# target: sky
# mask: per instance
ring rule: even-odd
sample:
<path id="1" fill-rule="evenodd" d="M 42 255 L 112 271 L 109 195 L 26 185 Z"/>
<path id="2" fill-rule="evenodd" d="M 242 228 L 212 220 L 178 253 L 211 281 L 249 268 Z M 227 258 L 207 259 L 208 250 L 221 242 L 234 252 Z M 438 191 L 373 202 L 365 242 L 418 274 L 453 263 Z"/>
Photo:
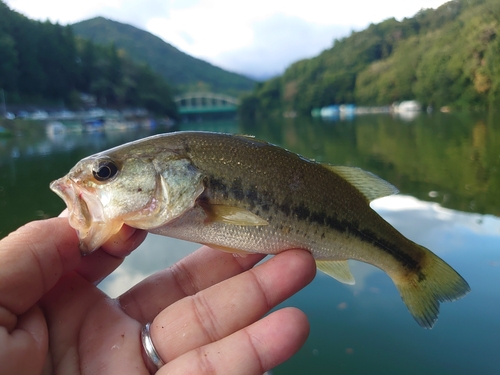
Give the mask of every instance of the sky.
<path id="1" fill-rule="evenodd" d="M 377 23 L 394 16 L 398 20 L 415 15 L 421 9 L 436 8 L 447 1 L 441 0 L 341 0 L 310 0 L 304 1 L 284 0 L 256 0 L 248 1 L 226 0 L 87 0 L 83 1 L 53 0 L 3 0 L 13 9 L 33 19 L 46 20 L 63 24 L 73 23 L 97 16 L 102 16 L 149 31 L 186 53 L 228 70 L 256 78 L 265 78 L 282 73 L 290 64 L 298 60 L 312 57 L 331 47 L 335 39 L 347 36 L 354 30 L 362 30 L 371 23 Z"/>

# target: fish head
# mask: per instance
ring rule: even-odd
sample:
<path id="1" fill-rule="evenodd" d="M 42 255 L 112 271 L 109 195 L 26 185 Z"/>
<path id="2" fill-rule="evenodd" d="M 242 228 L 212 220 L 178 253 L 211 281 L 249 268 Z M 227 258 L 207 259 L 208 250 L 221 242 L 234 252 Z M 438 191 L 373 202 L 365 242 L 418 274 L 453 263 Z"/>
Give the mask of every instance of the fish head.
<path id="1" fill-rule="evenodd" d="M 153 213 L 160 205 L 156 198 L 156 174 L 152 164 L 145 163 L 142 158 L 124 160 L 108 155 L 98 154 L 82 160 L 73 167 L 67 175 L 51 183 L 50 188 L 64 200 L 68 208 L 70 225 L 77 230 L 80 241 L 80 246 L 82 253 L 89 253 L 96 249 L 114 234 L 118 232 L 126 220 L 133 217 L 140 211 L 147 210 Z"/>
<path id="2" fill-rule="evenodd" d="M 103 244 L 125 224 L 141 229 L 152 229 L 163 225 L 193 206 L 197 196 L 203 191 L 201 180 L 195 170 L 189 167 L 189 161 L 172 153 L 164 152 L 160 156 L 148 153 L 139 153 L 135 152 L 103 152 L 86 158 L 77 163 L 66 176 L 52 182 L 49 187 L 66 202 L 68 209 L 69 223 L 77 231 L 80 241 L 80 249 L 83 255 L 95 250 Z"/>

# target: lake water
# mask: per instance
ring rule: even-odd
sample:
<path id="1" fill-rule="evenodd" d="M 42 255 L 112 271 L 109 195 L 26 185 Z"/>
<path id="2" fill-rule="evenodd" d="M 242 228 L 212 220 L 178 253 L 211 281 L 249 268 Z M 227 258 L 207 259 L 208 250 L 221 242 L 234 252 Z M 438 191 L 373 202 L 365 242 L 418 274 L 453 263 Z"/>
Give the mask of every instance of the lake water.
<path id="1" fill-rule="evenodd" d="M 388 115 L 361 116 L 350 120 L 326 122 L 300 119 L 244 124 L 229 121 L 178 125 L 177 130 L 206 130 L 251 134 L 319 161 L 355 166 L 371 171 L 398 187 L 401 194 L 372 202 L 372 207 L 410 239 L 429 248 L 453 266 L 470 284 L 472 292 L 460 301 L 442 304 L 440 318 L 432 330 L 422 329 L 411 317 L 388 276 L 374 267 L 356 262 L 352 264 L 356 285 L 348 287 L 320 273 L 309 286 L 281 305 L 301 308 L 311 320 L 311 334 L 304 347 L 289 361 L 273 370 L 273 374 L 500 374 L 500 116 L 440 114 L 430 115 L 422 114 L 413 120 L 393 118 Z M 0 139 L 0 238 L 28 221 L 59 215 L 65 204 L 47 188 L 51 181 L 65 174 L 82 157 L 113 146 L 163 130 L 137 130 L 126 132 L 67 134 L 48 137 L 39 123 L 19 124 L 16 137 Z M 118 295 L 153 272 L 166 267 L 198 248 L 196 244 L 151 235 L 115 272 L 102 282 L 101 288 L 112 296 Z"/>

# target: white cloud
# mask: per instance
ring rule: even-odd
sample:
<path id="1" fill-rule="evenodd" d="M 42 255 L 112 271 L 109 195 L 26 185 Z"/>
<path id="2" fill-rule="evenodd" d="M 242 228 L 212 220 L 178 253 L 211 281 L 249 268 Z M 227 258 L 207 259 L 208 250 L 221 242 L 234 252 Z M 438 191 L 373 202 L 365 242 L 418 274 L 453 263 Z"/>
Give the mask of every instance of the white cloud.
<path id="1" fill-rule="evenodd" d="M 214 57 L 214 63 L 230 68 L 238 72 L 253 72 L 257 76 L 270 76 L 282 73 L 292 62 L 315 56 L 323 50 L 332 46 L 334 39 L 344 36 L 351 31 L 350 26 L 325 25 L 309 23 L 295 16 L 287 16 L 279 14 L 254 24 L 254 43 L 233 50 L 225 51 Z"/>

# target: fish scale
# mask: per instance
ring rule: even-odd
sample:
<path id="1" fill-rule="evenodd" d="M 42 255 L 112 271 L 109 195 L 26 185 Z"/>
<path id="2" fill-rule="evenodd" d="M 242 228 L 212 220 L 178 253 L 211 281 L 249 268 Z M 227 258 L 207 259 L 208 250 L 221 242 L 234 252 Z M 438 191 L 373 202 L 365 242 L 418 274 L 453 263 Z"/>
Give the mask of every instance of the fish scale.
<path id="1" fill-rule="evenodd" d="M 228 204 L 242 207 L 252 210 L 252 202 L 248 200 L 248 193 L 256 184 L 265 192 L 272 191 L 279 196 L 270 198 L 270 193 L 262 194 L 267 197 L 254 205 L 262 208 L 263 204 L 277 207 L 280 211 L 276 216 L 277 221 L 282 222 L 292 215 L 294 221 L 323 224 L 322 232 L 326 233 L 328 227 L 342 233 L 347 231 L 363 233 L 358 226 L 359 221 L 357 213 L 366 212 L 366 207 L 358 210 L 354 206 L 367 206 L 366 200 L 359 193 L 355 202 L 353 198 L 341 200 L 347 204 L 341 205 L 328 199 L 329 195 L 322 191 L 318 192 L 314 187 L 337 185 L 341 184 L 345 181 L 335 181 L 336 176 L 325 170 L 321 164 L 306 160 L 285 150 L 273 147 L 266 143 L 256 145 L 257 141 L 250 138 L 251 142 L 244 145 L 252 150 L 259 149 L 259 160 L 249 161 L 246 156 L 250 151 L 242 147 L 238 151 L 230 148 L 227 156 L 221 150 L 225 149 L 220 143 L 215 146 L 209 142 L 203 142 L 191 141 L 189 156 L 195 167 L 203 171 L 208 170 L 217 171 L 221 176 L 228 173 L 221 168 L 229 168 L 233 178 L 232 182 L 224 183 L 220 181 L 214 186 L 210 186 L 206 194 L 215 193 L 211 198 L 213 204 Z M 261 164 L 264 159 L 274 167 L 276 173 L 288 162 L 288 176 L 284 179 L 294 186 L 288 190 L 277 180 L 262 179 L 259 173 L 255 173 L 255 165 Z M 213 155 L 217 150 L 224 155 L 220 159 L 222 165 L 206 165 L 205 160 L 216 163 L 218 159 L 207 158 L 206 155 Z M 244 173 L 251 173 L 253 185 L 244 188 L 241 183 Z M 382 243 L 372 234 L 362 236 L 369 242 Z M 320 201 L 314 211 L 306 206 L 305 201 L 314 202 Z M 408 256 L 407 266 L 418 264 Z M 218 189 L 222 189 L 223 195 L 223 200 L 219 200 Z M 308 175 L 315 179 L 316 183 L 305 180 Z M 232 192 L 232 196 L 225 197 L 224 193 L 228 190 Z M 387 224 L 385 230 L 393 231 L 392 227 Z M 289 226 L 301 227 L 294 222 Z M 396 244 L 392 244 L 386 248 L 395 248 Z M 394 232 L 385 237 L 395 237 Z M 378 221 L 380 226 L 387 223 Z M 328 243 L 332 243 L 332 239 L 328 238 Z M 328 215 L 329 210 L 335 214 Z M 377 219 L 371 219 L 372 223 Z M 316 249 L 310 249 L 314 253 Z M 370 212 L 378 216 L 375 212 Z"/>
<path id="2" fill-rule="evenodd" d="M 321 164 L 266 142 L 251 137 L 207 132 L 179 132 L 155 136 L 129 143 L 82 159 L 65 177 L 51 183 L 51 187 L 68 204 L 70 224 L 78 231 L 83 252 L 94 251 L 124 224 L 159 234 L 209 245 L 215 248 L 236 253 L 251 252 L 274 254 L 293 248 L 307 249 L 315 257 L 318 269 L 344 283 L 355 283 L 346 260 L 353 259 L 371 264 L 385 271 L 394 282 L 410 312 L 420 325 L 430 329 L 437 318 L 440 302 L 455 300 L 470 291 L 466 281 L 446 263 L 429 250 L 409 240 L 378 215 L 369 205 L 371 200 L 398 192 L 393 186 L 374 175 L 358 168 Z"/>

